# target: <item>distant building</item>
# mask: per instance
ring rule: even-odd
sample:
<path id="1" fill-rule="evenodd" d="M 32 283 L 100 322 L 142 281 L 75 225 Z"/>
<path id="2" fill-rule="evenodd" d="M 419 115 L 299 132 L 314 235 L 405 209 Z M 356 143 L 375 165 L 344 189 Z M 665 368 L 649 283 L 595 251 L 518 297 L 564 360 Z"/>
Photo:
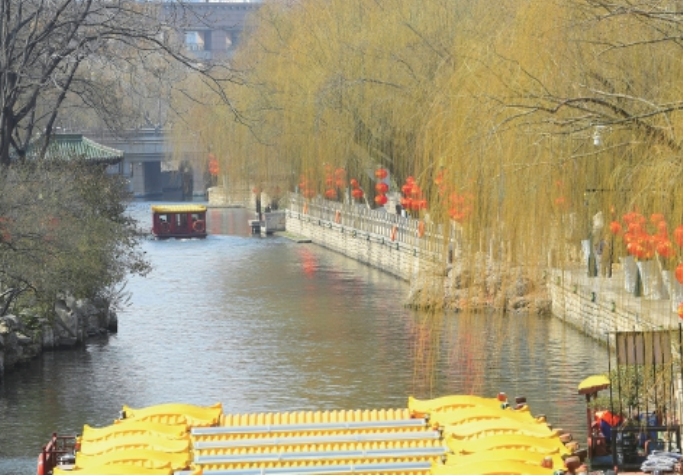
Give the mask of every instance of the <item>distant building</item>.
<path id="1" fill-rule="evenodd" d="M 257 11 L 262 6 L 262 2 L 251 2 L 235 0 L 229 1 L 214 1 L 201 1 L 164 3 L 162 7 L 163 17 L 170 27 L 178 31 L 183 35 L 186 51 L 199 60 L 218 60 L 232 57 L 245 29 L 248 15 Z"/>
<path id="2" fill-rule="evenodd" d="M 69 133 L 68 134 L 56 133 L 51 136 L 43 157 L 41 157 L 45 144 L 44 138 L 38 138 L 30 143 L 24 155 L 24 160 L 35 160 L 42 159 L 48 161 L 61 161 L 84 160 L 89 163 L 113 166 L 119 165 L 124 159 L 124 152 L 98 143 L 85 137 L 81 134 Z M 11 160 L 19 160 L 20 156 L 16 150 L 10 153 Z"/>

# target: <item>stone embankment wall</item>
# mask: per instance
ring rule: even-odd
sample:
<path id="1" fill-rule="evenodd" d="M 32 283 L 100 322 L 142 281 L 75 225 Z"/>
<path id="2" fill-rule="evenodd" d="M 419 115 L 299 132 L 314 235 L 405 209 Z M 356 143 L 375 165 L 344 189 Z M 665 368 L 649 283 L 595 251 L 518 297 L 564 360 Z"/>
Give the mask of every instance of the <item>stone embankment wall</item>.
<path id="1" fill-rule="evenodd" d="M 366 207 L 314 200 L 305 205 L 301 198 L 293 197 L 287 211 L 286 230 L 309 239 L 314 243 L 322 246 L 411 282 L 411 293 L 407 300 L 409 306 L 420 299 L 420 294 L 438 295 L 438 302 L 423 300 L 431 305 L 455 310 L 492 308 L 513 312 L 533 312 L 539 314 L 551 314 L 597 340 L 614 345 L 608 337 L 618 331 L 677 330 L 680 322 L 670 299 L 638 297 L 626 290 L 624 271 L 615 264 L 612 277 L 588 277 L 587 267 L 578 265 L 569 269 L 544 269 L 539 276 L 529 276 L 530 270 L 521 268 L 508 269 L 482 252 L 475 257 L 473 270 L 462 269 L 459 257 L 463 249 L 455 235 L 447 247 L 436 229 L 429 229 L 419 238 L 419 222 L 386 212 L 368 211 Z"/>
<path id="2" fill-rule="evenodd" d="M 454 226 L 445 237 L 442 227 L 391 213 L 387 209 L 371 210 L 366 206 L 316 200 L 305 202 L 295 195 L 290 201 L 286 217 L 286 231 L 310 239 L 313 243 L 335 251 L 366 264 L 378 268 L 410 283 L 411 289 L 405 305 L 424 308 L 463 310 L 504 309 L 510 312 L 531 312 L 546 314 L 550 312 L 549 300 L 543 284 L 521 267 L 503 267 L 487 253 L 477 253 L 474 262 L 474 271 L 463 267 L 461 257 L 463 253 L 459 229 Z"/>
<path id="3" fill-rule="evenodd" d="M 117 331 L 118 323 L 116 312 L 110 308 L 108 303 L 95 303 L 89 300 L 77 300 L 70 296 L 66 296 L 56 302 L 54 312 L 49 318 L 33 315 L 30 310 L 23 311 L 21 316 L 10 314 L 0 317 L 0 381 L 6 372 L 30 361 L 46 350 L 72 347 L 83 344 L 88 337 Z"/>
<path id="4" fill-rule="evenodd" d="M 550 295 L 553 315 L 575 327 L 591 337 L 614 346 L 613 336 L 615 332 L 666 330 L 678 331 L 680 319 L 674 311 L 672 300 L 667 297 L 652 299 L 645 297 L 637 297 L 634 293 L 627 290 L 626 277 L 623 269 L 616 267 L 611 277 L 588 277 L 586 267 L 567 270 L 551 269 L 547 285 Z"/>
<path id="5" fill-rule="evenodd" d="M 373 267 L 380 269 L 401 279 L 413 283 L 422 278 L 435 275 L 440 276 L 447 274 L 447 269 L 453 253 L 444 252 L 444 240 L 439 229 L 422 224 L 418 221 L 389 212 L 383 208 L 372 210 L 363 205 L 351 203 L 345 204 L 323 200 L 304 201 L 300 196 L 292 195 L 289 200 L 286 216 L 286 231 L 307 238 L 316 244 L 335 251 Z"/>
<path id="6" fill-rule="evenodd" d="M 306 237 L 316 244 L 343 254 L 349 257 L 373 267 L 378 268 L 399 278 L 408 281 L 417 276 L 420 271 L 430 269 L 442 272 L 447 263 L 441 263 L 437 254 L 422 249 L 418 244 L 411 246 L 391 239 L 391 228 L 386 234 L 379 232 L 363 232 L 336 222 L 334 219 L 326 220 L 290 211 L 286 214 L 286 230 L 294 234 Z"/>

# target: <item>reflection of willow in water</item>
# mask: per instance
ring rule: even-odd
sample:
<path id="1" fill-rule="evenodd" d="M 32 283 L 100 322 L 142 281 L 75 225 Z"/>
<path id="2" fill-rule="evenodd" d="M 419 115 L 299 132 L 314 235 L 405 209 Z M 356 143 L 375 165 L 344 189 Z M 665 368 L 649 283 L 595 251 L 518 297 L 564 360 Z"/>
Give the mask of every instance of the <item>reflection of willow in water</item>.
<path id="1" fill-rule="evenodd" d="M 443 313 L 424 313 L 416 315 L 414 325 L 411 330 L 414 349 L 414 378 L 415 392 L 419 395 L 426 395 L 433 396 L 434 389 L 437 376 L 437 370 L 440 358 L 441 340 L 443 324 Z"/>
<path id="2" fill-rule="evenodd" d="M 607 371 L 607 350 L 585 339 L 579 332 L 552 318 L 540 318 L 534 315 L 504 315 L 494 312 L 470 313 L 416 313 L 409 331 L 411 337 L 414 360 L 414 384 L 416 394 L 428 397 L 449 394 L 495 395 L 501 391 L 507 393 L 509 397 L 524 396 L 536 405 L 542 404 L 542 408 L 533 408 L 532 411 L 548 413 L 556 420 L 576 413 L 580 400 L 576 398 L 576 385 L 587 374 Z"/>

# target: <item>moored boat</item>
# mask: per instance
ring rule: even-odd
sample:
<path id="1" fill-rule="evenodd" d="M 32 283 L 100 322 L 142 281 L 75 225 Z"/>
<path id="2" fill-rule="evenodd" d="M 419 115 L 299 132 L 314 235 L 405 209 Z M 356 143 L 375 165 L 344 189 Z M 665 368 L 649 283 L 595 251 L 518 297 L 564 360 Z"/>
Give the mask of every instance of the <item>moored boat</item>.
<path id="1" fill-rule="evenodd" d="M 43 466 L 43 474 L 157 474 L 508 474 L 552 474 L 574 456 L 557 430 L 552 430 L 542 417 L 532 417 L 524 400 L 509 406 L 506 399 L 458 395 L 428 400 L 409 398 L 407 408 L 292 412 L 249 414 L 223 414 L 221 404 L 205 407 L 183 404 L 165 404 L 139 409 L 124 407 L 122 413 L 125 418 L 108 427 L 96 428 L 86 426 L 77 441 L 80 446 L 71 465 Z"/>
<path id="2" fill-rule="evenodd" d="M 193 204 L 183 204 L 181 205 L 156 205 L 151 207 L 153 215 L 152 218 L 152 233 L 156 239 L 179 238 L 204 238 L 207 236 L 206 217 L 206 206 Z"/>

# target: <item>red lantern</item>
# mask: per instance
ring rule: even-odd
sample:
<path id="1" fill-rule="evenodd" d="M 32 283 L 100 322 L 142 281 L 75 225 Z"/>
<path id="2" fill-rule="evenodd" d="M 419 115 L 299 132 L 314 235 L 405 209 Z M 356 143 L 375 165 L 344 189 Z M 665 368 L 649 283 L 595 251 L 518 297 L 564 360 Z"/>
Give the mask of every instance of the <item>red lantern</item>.
<path id="1" fill-rule="evenodd" d="M 671 241 L 667 240 L 662 240 L 657 244 L 656 248 L 657 254 L 665 258 L 670 258 L 675 256 L 676 252 Z"/>
<path id="2" fill-rule="evenodd" d="M 679 225 L 674 231 L 674 240 L 679 247 L 683 247 L 683 225 Z"/>
<path id="3" fill-rule="evenodd" d="M 413 183 L 411 187 L 410 193 L 411 197 L 416 198 L 420 196 L 421 194 L 421 189 L 417 184 Z"/>
<path id="4" fill-rule="evenodd" d="M 453 220 L 459 223 L 461 223 L 463 222 L 465 217 L 463 213 L 456 211 L 455 211 L 450 215 Z"/>
<path id="5" fill-rule="evenodd" d="M 360 199 L 362 198 L 364 194 L 362 190 L 358 188 L 356 188 L 351 191 L 351 193 L 352 197 L 356 199 Z"/>
<path id="6" fill-rule="evenodd" d="M 375 189 L 379 194 L 385 194 L 388 192 L 389 188 L 389 187 L 386 183 L 382 182 L 376 184 Z"/>
<path id="7" fill-rule="evenodd" d="M 381 194 L 376 196 L 375 199 L 376 204 L 382 206 L 386 204 L 388 200 L 386 196 L 386 195 Z"/>
<path id="8" fill-rule="evenodd" d="M 334 174 L 336 179 L 344 179 L 346 175 L 346 171 L 342 168 L 339 168 L 335 170 Z"/>
<path id="9" fill-rule="evenodd" d="M 325 193 L 326 198 L 333 200 L 337 198 L 337 193 L 335 189 L 327 189 Z"/>
<path id="10" fill-rule="evenodd" d="M 375 176 L 379 179 L 381 180 L 386 178 L 388 176 L 388 172 L 386 169 L 380 168 L 375 171 Z"/>
<path id="11" fill-rule="evenodd" d="M 680 318 L 683 319 L 683 302 L 681 302 L 678 307 L 677 311 Z"/>
<path id="12" fill-rule="evenodd" d="M 678 282 L 682 284 L 683 284 L 683 263 L 680 263 L 675 270 L 675 277 Z"/>
<path id="13" fill-rule="evenodd" d="M 651 215 L 650 219 L 651 223 L 656 224 L 664 220 L 664 215 L 660 213 L 655 213 Z"/>
<path id="14" fill-rule="evenodd" d="M 409 196 L 412 189 L 412 185 L 407 183 L 403 185 L 401 189 L 402 193 L 406 196 Z"/>
<path id="15" fill-rule="evenodd" d="M 622 227 L 620 223 L 616 221 L 612 221 L 610 224 L 610 231 L 615 235 L 619 234 L 622 230 Z"/>
<path id="16" fill-rule="evenodd" d="M 644 254 L 644 249 L 640 244 L 635 241 L 632 241 L 627 244 L 627 252 L 631 255 L 633 256 L 640 257 Z"/>
<path id="17" fill-rule="evenodd" d="M 415 180 L 412 176 L 408 176 L 410 177 L 407 177 L 406 182 L 408 184 L 412 184 L 416 181 Z"/>
<path id="18" fill-rule="evenodd" d="M 410 198 L 401 198 L 400 203 L 403 208 L 408 210 L 412 208 L 412 199 Z"/>
<path id="19" fill-rule="evenodd" d="M 657 228 L 660 235 L 660 236 L 665 237 L 668 235 L 668 227 L 666 222 L 662 220 L 657 223 Z"/>
<path id="20" fill-rule="evenodd" d="M 216 158 L 213 154 L 209 154 L 209 171 L 212 176 L 214 176 L 218 175 L 219 171 L 219 167 L 218 162 Z"/>
<path id="21" fill-rule="evenodd" d="M 356 189 L 360 186 L 359 185 L 358 181 L 354 178 L 350 180 L 350 184 L 352 188 Z"/>
<path id="22" fill-rule="evenodd" d="M 635 221 L 633 221 L 628 223 L 628 232 L 635 235 L 638 235 L 643 233 L 643 228 L 641 224 Z"/>

